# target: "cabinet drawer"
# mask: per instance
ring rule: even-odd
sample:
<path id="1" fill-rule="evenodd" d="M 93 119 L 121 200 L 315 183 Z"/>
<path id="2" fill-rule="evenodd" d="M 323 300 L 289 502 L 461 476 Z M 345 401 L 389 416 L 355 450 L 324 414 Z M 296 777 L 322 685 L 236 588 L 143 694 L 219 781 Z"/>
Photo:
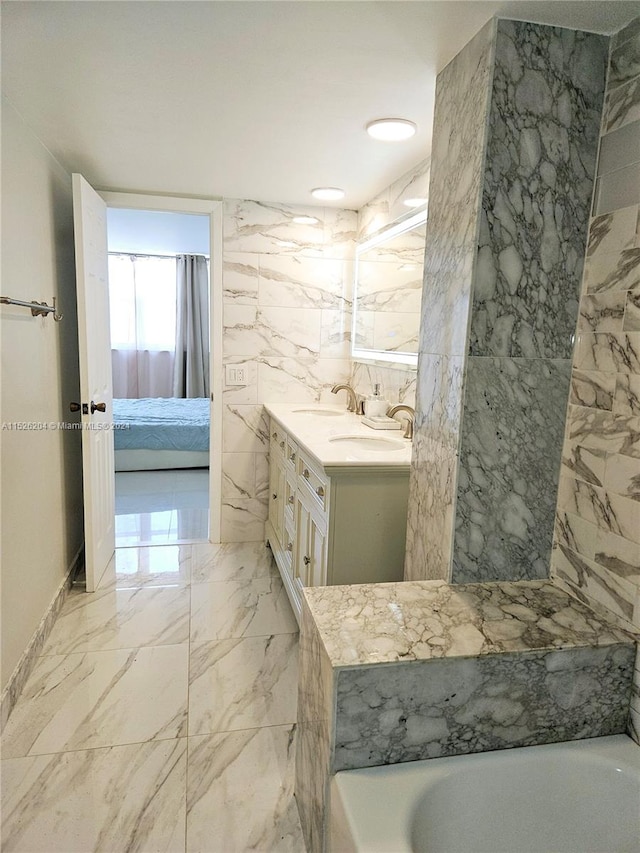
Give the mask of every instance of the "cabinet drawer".
<path id="1" fill-rule="evenodd" d="M 293 530 L 293 522 L 286 518 L 285 519 L 282 549 L 283 559 L 289 574 L 292 575 L 292 566 L 293 554 L 295 546 L 295 538 Z"/>
<path id="2" fill-rule="evenodd" d="M 299 450 L 295 441 L 287 434 L 286 438 L 285 453 L 285 461 L 288 467 L 295 473 Z"/>
<path id="3" fill-rule="evenodd" d="M 294 474 L 287 472 L 286 476 L 284 505 L 285 519 L 289 521 L 292 526 L 294 522 L 294 509 L 296 489 L 296 479 Z"/>
<path id="4" fill-rule="evenodd" d="M 320 508 L 325 511 L 328 505 L 328 489 L 329 481 L 327 477 L 319 473 L 317 469 L 302 455 L 298 454 L 297 469 L 300 483 L 304 484 Z"/>
<path id="5" fill-rule="evenodd" d="M 285 451 L 287 433 L 272 420 L 271 422 L 270 437 L 270 452 L 274 455 L 283 456 Z"/>

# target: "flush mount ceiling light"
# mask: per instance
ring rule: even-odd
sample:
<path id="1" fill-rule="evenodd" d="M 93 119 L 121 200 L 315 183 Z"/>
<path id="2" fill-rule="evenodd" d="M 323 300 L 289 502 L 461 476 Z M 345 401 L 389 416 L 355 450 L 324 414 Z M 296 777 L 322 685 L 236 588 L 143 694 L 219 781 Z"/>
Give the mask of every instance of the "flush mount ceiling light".
<path id="1" fill-rule="evenodd" d="M 333 187 L 319 187 L 311 190 L 311 194 L 314 198 L 327 201 L 333 201 L 342 199 L 345 195 L 345 191 L 339 188 Z"/>
<path id="2" fill-rule="evenodd" d="M 427 198 L 422 198 L 416 197 L 414 198 L 409 198 L 404 200 L 403 203 L 406 206 L 410 208 L 416 208 L 421 207 L 427 204 Z"/>
<path id="3" fill-rule="evenodd" d="M 366 127 L 367 133 L 374 139 L 385 141 L 402 141 L 411 138 L 417 132 L 417 125 L 409 120 L 397 118 L 383 118 L 368 123 Z"/>
<path id="4" fill-rule="evenodd" d="M 302 215 L 300 216 L 294 216 L 292 221 L 298 224 L 310 225 L 314 225 L 319 223 L 319 219 L 315 217 L 311 216 L 306 216 Z"/>

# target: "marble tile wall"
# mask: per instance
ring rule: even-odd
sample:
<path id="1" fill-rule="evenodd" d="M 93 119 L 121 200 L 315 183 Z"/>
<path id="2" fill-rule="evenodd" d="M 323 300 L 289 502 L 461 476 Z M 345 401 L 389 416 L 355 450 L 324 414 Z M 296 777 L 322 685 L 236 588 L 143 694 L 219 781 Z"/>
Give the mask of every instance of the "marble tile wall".
<path id="1" fill-rule="evenodd" d="M 405 575 L 406 580 L 448 578 L 450 569 L 463 371 L 473 266 L 477 248 L 483 155 L 489 99 L 495 24 L 491 20 L 437 77 L 423 291 L 416 413 L 410 488 Z"/>
<path id="2" fill-rule="evenodd" d="M 358 239 L 363 240 L 404 217 L 411 216 L 415 209 L 405 205 L 404 201 L 412 199 L 428 199 L 430 168 L 430 158 L 426 158 L 379 193 L 358 211 Z M 399 402 L 415 407 L 416 381 L 416 372 L 414 368 L 402 365 L 394 366 L 387 366 L 381 363 L 363 363 L 353 362 L 350 383 L 357 393 L 364 395 L 370 394 L 375 384 L 380 385 L 383 396 L 392 404 Z M 372 335 L 374 331 L 372 322 L 367 329 Z"/>
<path id="3" fill-rule="evenodd" d="M 224 297 L 223 365 L 242 365 L 247 369 L 247 385 L 223 387 L 223 435 L 222 542 L 259 540 L 263 536 L 268 504 L 268 423 L 261 406 L 266 402 L 314 402 L 331 399 L 330 389 L 334 383 L 348 381 L 351 372 L 350 351 L 352 264 L 358 217 L 354 211 L 270 204 L 244 200 L 225 200 L 223 277 Z M 295 222 L 301 216 L 316 218 L 316 223 Z"/>
<path id="4" fill-rule="evenodd" d="M 579 309 L 576 344 L 571 375 L 571 394 L 565 427 L 551 568 L 551 577 L 583 601 L 602 609 L 622 627 L 640 633 L 640 359 L 640 324 L 638 317 L 640 286 L 640 185 L 628 171 L 640 158 L 640 64 L 640 17 L 613 38 L 603 120 L 594 217 L 591 221 Z M 640 667 L 638 662 L 630 728 L 637 740 L 640 729 Z M 635 202 L 629 205 L 630 191 L 635 192 Z"/>
<path id="5" fill-rule="evenodd" d="M 453 583 L 548 577 L 564 420 L 568 396 L 572 353 L 594 177 L 604 88 L 608 39 L 602 36 L 521 22 L 499 20 L 497 27 L 496 51 L 483 186 L 479 247 L 475 268 L 462 419 L 452 574 Z"/>

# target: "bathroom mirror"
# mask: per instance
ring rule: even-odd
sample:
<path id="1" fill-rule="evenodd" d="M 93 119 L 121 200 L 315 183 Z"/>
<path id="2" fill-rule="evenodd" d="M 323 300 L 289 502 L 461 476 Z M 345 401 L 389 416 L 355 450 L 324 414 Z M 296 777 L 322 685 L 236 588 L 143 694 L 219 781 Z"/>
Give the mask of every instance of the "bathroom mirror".
<path id="1" fill-rule="evenodd" d="M 416 368 L 417 364 L 427 211 L 424 210 L 382 230 L 357 246 L 355 261 L 354 304 L 352 330 L 352 358 L 357 361 L 392 363 Z"/>

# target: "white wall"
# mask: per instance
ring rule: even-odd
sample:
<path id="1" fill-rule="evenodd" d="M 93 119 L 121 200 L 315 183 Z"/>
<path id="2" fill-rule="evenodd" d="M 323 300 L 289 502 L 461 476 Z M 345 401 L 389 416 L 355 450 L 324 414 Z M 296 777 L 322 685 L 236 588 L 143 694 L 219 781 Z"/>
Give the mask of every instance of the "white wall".
<path id="1" fill-rule="evenodd" d="M 209 217 L 205 216 L 167 212 L 127 209 L 109 208 L 107 212 L 108 230 L 108 248 L 109 252 L 164 254 L 179 253 L 209 255 Z"/>
<path id="2" fill-rule="evenodd" d="M 2 103 L 2 294 L 27 300 L 50 301 L 55 294 L 65 318 L 58 324 L 51 318 L 33 318 L 27 309 L 0 305 L 1 353 L 1 419 L 4 424 L 15 422 L 57 423 L 66 419 L 70 400 L 78 399 L 77 331 L 75 305 L 71 178 L 32 134 L 6 100 Z M 3 429 L 0 433 L 2 646 L 2 688 L 8 679 L 54 597 L 82 541 L 82 499 L 80 433 L 56 430 L 18 431 Z"/>

